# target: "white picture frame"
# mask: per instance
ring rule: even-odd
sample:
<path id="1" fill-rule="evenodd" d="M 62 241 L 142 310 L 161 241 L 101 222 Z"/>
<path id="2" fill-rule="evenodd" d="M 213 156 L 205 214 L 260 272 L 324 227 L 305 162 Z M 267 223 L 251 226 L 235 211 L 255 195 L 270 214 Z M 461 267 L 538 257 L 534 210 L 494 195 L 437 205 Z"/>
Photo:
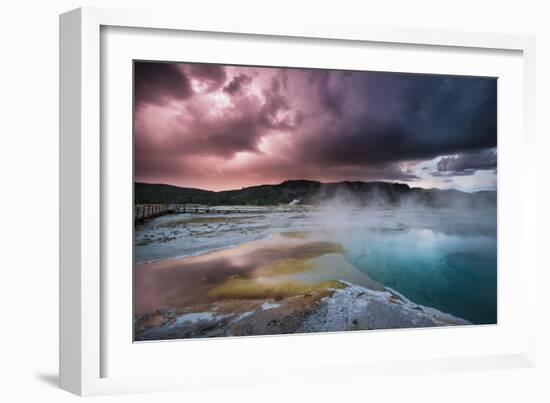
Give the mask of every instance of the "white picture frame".
<path id="1" fill-rule="evenodd" d="M 361 26 L 308 20 L 282 25 L 275 21 L 246 21 L 235 19 L 216 20 L 165 11 L 80 8 L 61 15 L 60 20 L 60 384 L 63 389 L 81 395 L 146 392 L 189 388 L 255 384 L 269 382 L 296 382 L 296 377 L 315 379 L 342 379 L 373 374 L 405 374 L 423 372 L 459 371 L 533 366 L 535 362 L 535 321 L 529 312 L 534 312 L 537 271 L 535 245 L 530 234 L 535 234 L 535 167 L 532 156 L 535 149 L 534 139 L 535 39 L 529 36 Z M 521 148 L 516 160 L 503 163 L 522 164 L 517 179 L 499 173 L 499 191 L 502 181 L 520 180 L 522 191 L 511 194 L 514 204 L 499 196 L 499 220 L 511 220 L 509 208 L 517 208 L 512 226 L 518 231 L 503 245 L 515 244 L 514 258 L 523 285 L 514 295 L 499 292 L 499 306 L 503 298 L 521 298 L 524 315 L 520 323 L 512 323 L 506 337 L 513 335 L 513 342 L 500 346 L 498 351 L 484 351 L 483 346 L 462 352 L 440 350 L 433 353 L 399 358 L 399 353 L 387 360 L 369 360 L 358 355 L 349 359 L 322 364 L 309 359 L 307 347 L 317 335 L 285 336 L 273 338 L 245 338 L 229 341 L 209 340 L 207 345 L 201 342 L 183 343 L 155 343 L 165 351 L 226 351 L 250 351 L 249 357 L 230 372 L 224 367 L 207 379 L 203 375 L 208 368 L 185 372 L 185 366 L 190 367 L 199 360 L 198 355 L 187 355 L 187 364 L 177 364 L 169 371 L 155 375 L 147 373 L 132 374 L 122 367 L 116 371 L 107 370 L 106 362 L 120 346 L 112 342 L 104 327 L 112 326 L 108 288 L 105 283 L 106 248 L 104 236 L 106 192 L 112 171 L 107 170 L 105 146 L 111 144 L 100 135 L 110 129 L 102 119 L 102 93 L 109 93 L 109 81 L 102 80 L 102 30 L 109 27 L 136 29 L 153 29 L 166 32 L 216 33 L 220 36 L 244 35 L 259 41 L 275 38 L 297 41 L 328 40 L 336 47 L 346 43 L 412 46 L 439 49 L 466 49 L 479 54 L 492 51 L 516 52 L 522 71 L 518 88 L 523 90 L 520 105 L 522 125 L 517 133 L 511 135 Z M 256 371 L 261 367 L 262 351 L 284 347 L 305 353 L 272 370 Z M 353 332 L 353 335 L 322 335 L 323 343 L 330 347 L 346 336 L 346 344 L 360 343 L 368 337 L 369 341 L 403 337 L 402 333 Z M 444 334 L 444 328 L 418 332 L 408 330 L 410 337 L 421 343 L 445 337 L 448 342 L 465 337 L 464 329 Z M 469 333 L 472 340 L 477 337 L 488 339 L 504 336 L 502 324 L 500 329 L 482 327 Z M 499 241 L 499 259 L 503 243 Z M 308 367 L 307 374 L 302 371 L 304 365 Z M 180 375 L 174 370 L 180 365 Z M 499 168 L 502 156 L 499 150 Z M 124 330 L 112 329 L 120 334 Z M 129 359 L 127 355 L 117 359 Z"/>

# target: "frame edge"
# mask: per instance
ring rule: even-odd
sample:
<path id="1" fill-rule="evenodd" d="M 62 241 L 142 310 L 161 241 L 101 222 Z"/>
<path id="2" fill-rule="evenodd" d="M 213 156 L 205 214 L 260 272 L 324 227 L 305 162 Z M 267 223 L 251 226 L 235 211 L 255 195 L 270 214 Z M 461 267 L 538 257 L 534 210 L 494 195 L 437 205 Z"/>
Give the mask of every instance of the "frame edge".
<path id="1" fill-rule="evenodd" d="M 228 22 L 215 21 L 206 26 L 179 19 L 165 13 L 149 13 L 144 10 L 84 7 L 60 15 L 60 74 L 60 116 L 60 161 L 60 240 L 60 308 L 60 388 L 79 395 L 96 395 L 129 392 L 127 380 L 102 378 L 99 368 L 101 349 L 99 338 L 99 295 L 93 295 L 99 288 L 99 219 L 99 189 L 95 180 L 99 180 L 99 173 L 93 170 L 99 166 L 99 133 L 99 122 L 94 122 L 94 118 L 99 116 L 99 52 L 99 26 L 104 25 L 117 25 L 133 27 L 206 31 L 304 37 L 321 37 L 318 24 L 292 25 L 288 28 L 264 29 L 252 24 L 246 28 L 237 27 Z M 527 69 L 534 74 L 535 39 L 525 35 L 480 33 L 398 27 L 372 27 L 362 34 L 354 27 L 337 26 L 331 37 L 346 40 L 363 40 L 390 43 L 421 43 L 425 45 L 523 50 L 525 59 L 525 81 L 527 82 Z M 520 362 L 509 367 L 534 367 L 534 337 L 528 335 L 524 352 L 519 354 Z M 138 392 L 183 389 L 174 382 L 162 382 L 154 387 L 145 382 Z M 525 134 L 534 146 L 534 111 L 525 116 Z M 526 107 L 533 107 L 534 99 L 535 79 L 532 75 L 526 88 Z M 530 271 L 537 271 L 536 261 L 531 260 Z M 413 33 L 404 40 L 403 30 Z M 533 214 L 528 220 L 537 219 Z M 89 247 L 88 242 L 96 243 Z"/>
<path id="2" fill-rule="evenodd" d="M 81 29 L 82 15 L 81 8 L 59 15 L 59 92 L 60 96 L 59 107 L 59 225 L 59 384 L 62 389 L 80 395 L 82 391 L 82 323 L 81 258 L 81 228 L 80 224 L 81 210 L 81 129 L 82 63 L 81 52 L 82 38 Z"/>

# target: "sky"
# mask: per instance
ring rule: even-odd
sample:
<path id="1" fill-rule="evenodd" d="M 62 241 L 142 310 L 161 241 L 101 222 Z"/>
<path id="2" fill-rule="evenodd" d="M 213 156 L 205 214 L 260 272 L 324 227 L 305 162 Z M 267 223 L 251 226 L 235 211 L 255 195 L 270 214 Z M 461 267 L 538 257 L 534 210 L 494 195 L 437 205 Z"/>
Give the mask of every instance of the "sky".
<path id="1" fill-rule="evenodd" d="M 293 179 L 306 179 L 324 182 L 353 181 L 385 181 L 405 183 L 412 187 L 434 188 L 453 188 L 465 191 L 495 190 L 497 179 L 497 79 L 491 78 L 356 71 L 237 66 L 188 63 L 168 63 L 135 61 L 134 66 L 134 163 L 136 181 L 215 190 L 237 189 L 260 184 L 274 184 Z"/>

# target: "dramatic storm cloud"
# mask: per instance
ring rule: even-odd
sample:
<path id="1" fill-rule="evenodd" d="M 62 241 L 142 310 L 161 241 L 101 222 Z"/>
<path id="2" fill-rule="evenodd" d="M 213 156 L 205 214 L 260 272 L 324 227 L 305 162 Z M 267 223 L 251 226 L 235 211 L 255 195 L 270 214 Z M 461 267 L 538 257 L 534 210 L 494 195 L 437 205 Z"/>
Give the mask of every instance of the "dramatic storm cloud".
<path id="1" fill-rule="evenodd" d="M 322 181 L 361 180 L 404 181 L 412 186 L 455 188 L 466 190 L 494 189 L 496 185 L 496 107 L 497 79 L 407 74 L 225 66 L 201 64 L 182 64 L 135 62 L 135 180 L 218 190 L 268 183 L 276 183 L 289 179 L 309 179 Z"/>
<path id="2" fill-rule="evenodd" d="M 496 170 L 497 162 L 497 154 L 496 149 L 490 149 L 481 151 L 446 156 L 440 159 L 437 164 L 437 172 L 432 173 L 433 176 L 440 176 L 444 175 L 448 176 L 459 175 L 472 175 L 478 170 Z"/>

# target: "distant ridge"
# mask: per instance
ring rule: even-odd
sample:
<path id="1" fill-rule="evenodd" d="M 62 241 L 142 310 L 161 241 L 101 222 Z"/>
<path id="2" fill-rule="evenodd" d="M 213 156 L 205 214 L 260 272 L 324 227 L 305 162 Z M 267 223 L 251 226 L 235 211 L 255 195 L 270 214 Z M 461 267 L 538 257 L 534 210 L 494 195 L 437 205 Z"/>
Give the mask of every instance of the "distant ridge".
<path id="1" fill-rule="evenodd" d="M 338 201 L 360 205 L 390 205 L 415 204 L 432 207 L 451 207 L 455 206 L 474 207 L 485 205 L 496 205 L 496 191 L 484 191 L 468 193 L 453 189 L 442 190 L 436 189 L 411 188 L 404 183 L 348 181 L 333 183 L 322 183 L 317 181 L 303 180 L 288 180 L 279 184 L 273 185 L 262 185 L 247 187 L 241 189 L 222 191 L 213 191 L 162 184 L 154 184 L 135 182 L 134 187 L 135 204 L 156 203 L 166 204 L 177 203 L 196 203 L 212 205 L 271 205 L 288 204 L 296 200 L 306 204 L 319 204 L 331 201 Z"/>

